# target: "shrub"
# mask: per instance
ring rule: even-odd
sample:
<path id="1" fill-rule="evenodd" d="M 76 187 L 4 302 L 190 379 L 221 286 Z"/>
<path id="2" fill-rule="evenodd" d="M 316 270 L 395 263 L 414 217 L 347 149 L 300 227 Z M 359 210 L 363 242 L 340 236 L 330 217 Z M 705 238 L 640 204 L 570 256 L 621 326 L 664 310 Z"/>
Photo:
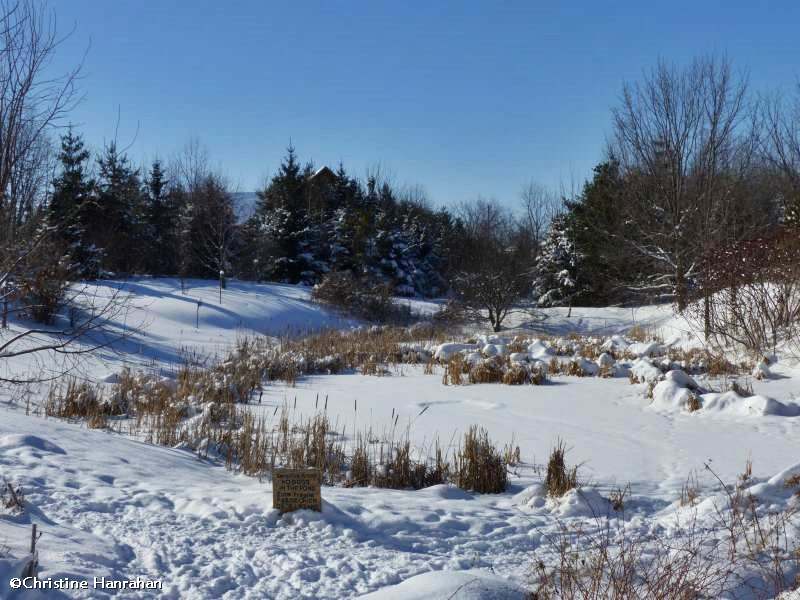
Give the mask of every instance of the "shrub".
<path id="1" fill-rule="evenodd" d="M 64 302 L 69 285 L 69 278 L 73 270 L 70 258 L 55 243 L 43 243 L 27 257 L 22 273 L 17 283 L 20 298 L 27 312 L 34 321 L 46 324 L 52 324 L 59 310 Z"/>
<path id="2" fill-rule="evenodd" d="M 312 298 L 319 303 L 326 304 L 358 317 L 371 321 L 381 323 L 393 322 L 398 323 L 407 323 L 411 318 L 410 310 L 394 304 L 390 286 L 384 285 L 371 284 L 365 279 L 356 277 L 348 271 L 328 273 L 313 289 Z"/>

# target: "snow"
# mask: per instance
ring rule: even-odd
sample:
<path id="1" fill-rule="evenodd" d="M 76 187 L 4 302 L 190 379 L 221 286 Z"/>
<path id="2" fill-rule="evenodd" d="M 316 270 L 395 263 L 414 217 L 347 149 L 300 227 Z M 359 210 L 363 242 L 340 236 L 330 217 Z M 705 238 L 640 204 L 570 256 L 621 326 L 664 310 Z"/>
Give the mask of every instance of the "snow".
<path id="1" fill-rule="evenodd" d="M 435 573 L 427 573 L 413 577 L 395 586 L 391 586 L 370 594 L 362 596 L 362 600 L 449 600 L 455 598 L 466 600 L 523 600 L 528 597 L 524 588 L 493 575 L 489 571 L 471 569 L 457 572 Z"/>
<path id="2" fill-rule="evenodd" d="M 441 344 L 437 347 L 434 353 L 434 358 L 441 361 L 447 361 L 457 354 L 466 351 L 473 351 L 479 349 L 479 345 L 477 344 L 459 343 L 451 342 Z"/>
<path id="3" fill-rule="evenodd" d="M 625 517 L 612 517 L 637 532 L 671 536 L 677 513 L 695 509 L 701 526 L 709 526 L 722 502 L 717 481 L 706 476 L 696 508 L 676 508 L 687 476 L 710 460 L 722 481 L 735 482 L 749 456 L 754 463 L 753 494 L 777 507 L 788 507 L 795 497 L 783 482 L 800 470 L 800 411 L 796 402 L 800 370 L 788 360 L 770 362 L 769 377 L 752 381 L 753 395 L 746 398 L 721 386 L 721 381 L 656 365 L 665 346 L 692 347 L 696 341 L 666 306 L 636 309 L 609 308 L 547 309 L 536 323 L 521 313 L 512 314 L 508 335 L 475 335 L 475 345 L 458 339 L 436 346 L 422 341 L 404 345 L 404 352 L 432 353 L 443 361 L 461 352 L 470 360 L 483 361 L 482 353 L 506 354 L 509 341 L 521 333 L 526 351 L 509 355 L 513 362 L 546 361 L 556 355 L 552 345 L 572 331 L 606 337 L 598 360 L 564 355 L 595 373 L 602 366 L 614 366 L 615 378 L 551 376 L 545 385 L 443 385 L 440 365 L 430 376 L 422 366 L 398 365 L 384 378 L 351 373 L 302 377 L 294 387 L 271 382 L 249 410 L 270 421 L 277 407 L 291 405 L 292 418 L 314 415 L 319 397 L 326 397 L 327 414 L 345 430 L 385 432 L 394 418 L 420 454 L 438 439 L 450 457 L 470 424 L 485 426 L 495 444 L 520 446 L 522 462 L 510 468 L 508 489 L 503 494 L 475 494 L 444 484 L 417 491 L 334 487 L 323 487 L 323 511 L 280 515 L 271 506 L 271 482 L 229 472 L 220 461 L 201 459 L 187 449 L 153 446 L 120 434 L 26 413 L 26 400 L 12 390 L 0 398 L 0 474 L 23 488 L 29 509 L 22 515 L 0 513 L 0 545 L 10 548 L 7 557 L 0 556 L 0 580 L 16 573 L 27 551 L 32 522 L 44 533 L 39 544 L 41 577 L 143 577 L 163 580 L 165 598 L 348 598 L 371 593 L 371 598 L 523 598 L 534 556 L 566 527 L 577 531 L 609 513 L 610 492 L 630 484 Z M 110 386 L 124 367 L 168 372 L 186 351 L 222 356 L 237 336 L 248 334 L 284 335 L 330 327 L 346 328 L 360 325 L 311 303 L 307 287 L 230 282 L 219 306 L 216 282 L 189 281 L 185 296 L 178 280 L 138 279 L 125 284 L 134 295 L 132 308 L 114 326 L 143 322 L 146 329 L 82 365 L 84 375 Z M 558 439 L 566 441 L 568 464 L 578 465 L 582 487 L 558 499 L 549 498 L 542 484 L 542 467 Z M 624 332 L 636 323 L 658 330 L 664 342 L 632 347 Z M 112 594 L 91 591 L 72 594 L 79 598 L 107 598 Z M 100 282 L 96 289 L 107 294 L 123 283 Z M 690 413 L 686 405 L 693 394 L 701 407 Z M 437 304 L 412 300 L 415 311 Z M 5 369 L 34 368 L 12 360 Z M 195 327 L 197 300 L 202 300 L 199 328 Z M 628 371 L 639 381 L 631 385 Z"/>

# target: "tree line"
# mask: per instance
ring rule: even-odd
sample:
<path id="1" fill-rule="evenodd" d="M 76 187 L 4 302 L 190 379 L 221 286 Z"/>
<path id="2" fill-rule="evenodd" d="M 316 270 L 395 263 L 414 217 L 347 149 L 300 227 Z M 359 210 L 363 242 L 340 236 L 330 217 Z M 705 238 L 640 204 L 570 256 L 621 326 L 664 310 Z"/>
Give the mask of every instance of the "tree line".
<path id="1" fill-rule="evenodd" d="M 450 208 L 434 208 L 419 186 L 397 186 L 377 169 L 358 179 L 341 164 L 332 169 L 302 161 L 290 145 L 280 166 L 258 192 L 254 210 L 243 213 L 223 173 L 211 168 L 207 153 L 196 140 L 171 160 L 138 168 L 114 140 L 92 155 L 77 129 L 63 127 L 76 100 L 77 68 L 58 78 L 43 69 L 60 44 L 44 8 L 24 0 L 2 12 L 4 45 L 0 54 L 0 243 L 3 249 L 3 298 L 22 305 L 37 320 L 53 320 L 70 281 L 143 274 L 187 278 L 237 278 L 317 285 L 334 274 L 346 272 L 354 284 L 379 285 L 393 295 L 450 297 L 459 314 L 487 316 L 496 329 L 519 303 L 544 306 L 674 301 L 682 312 L 696 299 L 705 302 L 705 327 L 710 328 L 710 299 L 722 284 L 713 267 L 724 248 L 760 248 L 800 225 L 800 95 L 756 94 L 726 58 L 708 56 L 680 66 L 661 61 L 638 81 L 626 83 L 611 116 L 611 131 L 603 157 L 579 192 L 557 194 L 531 182 L 513 204 L 478 198 Z"/>

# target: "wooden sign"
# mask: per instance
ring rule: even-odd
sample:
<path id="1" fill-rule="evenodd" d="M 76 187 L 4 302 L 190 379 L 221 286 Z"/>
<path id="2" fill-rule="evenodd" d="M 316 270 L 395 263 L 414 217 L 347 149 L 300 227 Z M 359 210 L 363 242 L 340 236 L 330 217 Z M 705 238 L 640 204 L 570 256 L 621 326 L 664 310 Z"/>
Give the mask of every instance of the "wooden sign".
<path id="1" fill-rule="evenodd" d="M 321 512 L 321 472 L 317 469 L 295 469 L 279 468 L 274 470 L 272 475 L 273 497 L 273 507 L 277 509 L 282 513 L 289 512 L 300 509 L 307 509 Z"/>

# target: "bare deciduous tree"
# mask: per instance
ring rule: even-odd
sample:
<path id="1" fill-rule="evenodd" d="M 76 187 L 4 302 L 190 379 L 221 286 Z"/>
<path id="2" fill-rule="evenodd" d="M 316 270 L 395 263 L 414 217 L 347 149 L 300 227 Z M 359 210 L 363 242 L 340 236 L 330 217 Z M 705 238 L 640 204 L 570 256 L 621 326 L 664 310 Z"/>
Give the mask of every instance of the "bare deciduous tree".
<path id="1" fill-rule="evenodd" d="M 674 297 L 680 311 L 686 307 L 689 297 L 689 282 L 698 276 L 699 258 L 707 247 L 731 234 L 731 204 L 736 201 L 736 184 L 748 170 L 755 146 L 747 95 L 747 79 L 735 76 L 728 60 L 708 57 L 695 60 L 688 68 L 678 68 L 662 62 L 639 83 L 624 85 L 621 106 L 614 110 L 614 138 L 611 152 L 621 162 L 633 196 L 631 221 L 637 233 L 624 241 L 652 262 L 653 275 L 643 287 L 657 296 Z"/>
<path id="2" fill-rule="evenodd" d="M 474 202 L 462 205 L 460 215 L 465 231 L 464 239 L 465 263 L 457 272 L 453 281 L 453 286 L 459 301 L 469 316 L 477 320 L 488 319 L 494 331 L 499 331 L 510 310 L 521 300 L 531 288 L 531 264 L 524 244 L 518 244 L 518 225 L 509 213 L 496 202 L 480 199 Z"/>
<path id="3" fill-rule="evenodd" d="M 58 48 L 64 39 L 57 35 L 55 15 L 44 5 L 31 0 L 19 0 L 15 2 L 0 1 L 0 191 L 3 203 L 4 228 L 2 232 L 5 243 L 13 243 L 19 216 L 31 201 L 33 190 L 30 185 L 41 185 L 49 157 L 48 131 L 60 122 L 79 99 L 75 84 L 81 69 L 80 64 L 63 74 L 55 75 L 47 70 Z"/>
<path id="4" fill-rule="evenodd" d="M 523 225 L 529 233 L 535 245 L 540 245 L 547 233 L 548 227 L 552 219 L 561 210 L 557 195 L 544 186 L 534 181 L 530 182 L 524 186 L 520 195 L 523 213 Z"/>

